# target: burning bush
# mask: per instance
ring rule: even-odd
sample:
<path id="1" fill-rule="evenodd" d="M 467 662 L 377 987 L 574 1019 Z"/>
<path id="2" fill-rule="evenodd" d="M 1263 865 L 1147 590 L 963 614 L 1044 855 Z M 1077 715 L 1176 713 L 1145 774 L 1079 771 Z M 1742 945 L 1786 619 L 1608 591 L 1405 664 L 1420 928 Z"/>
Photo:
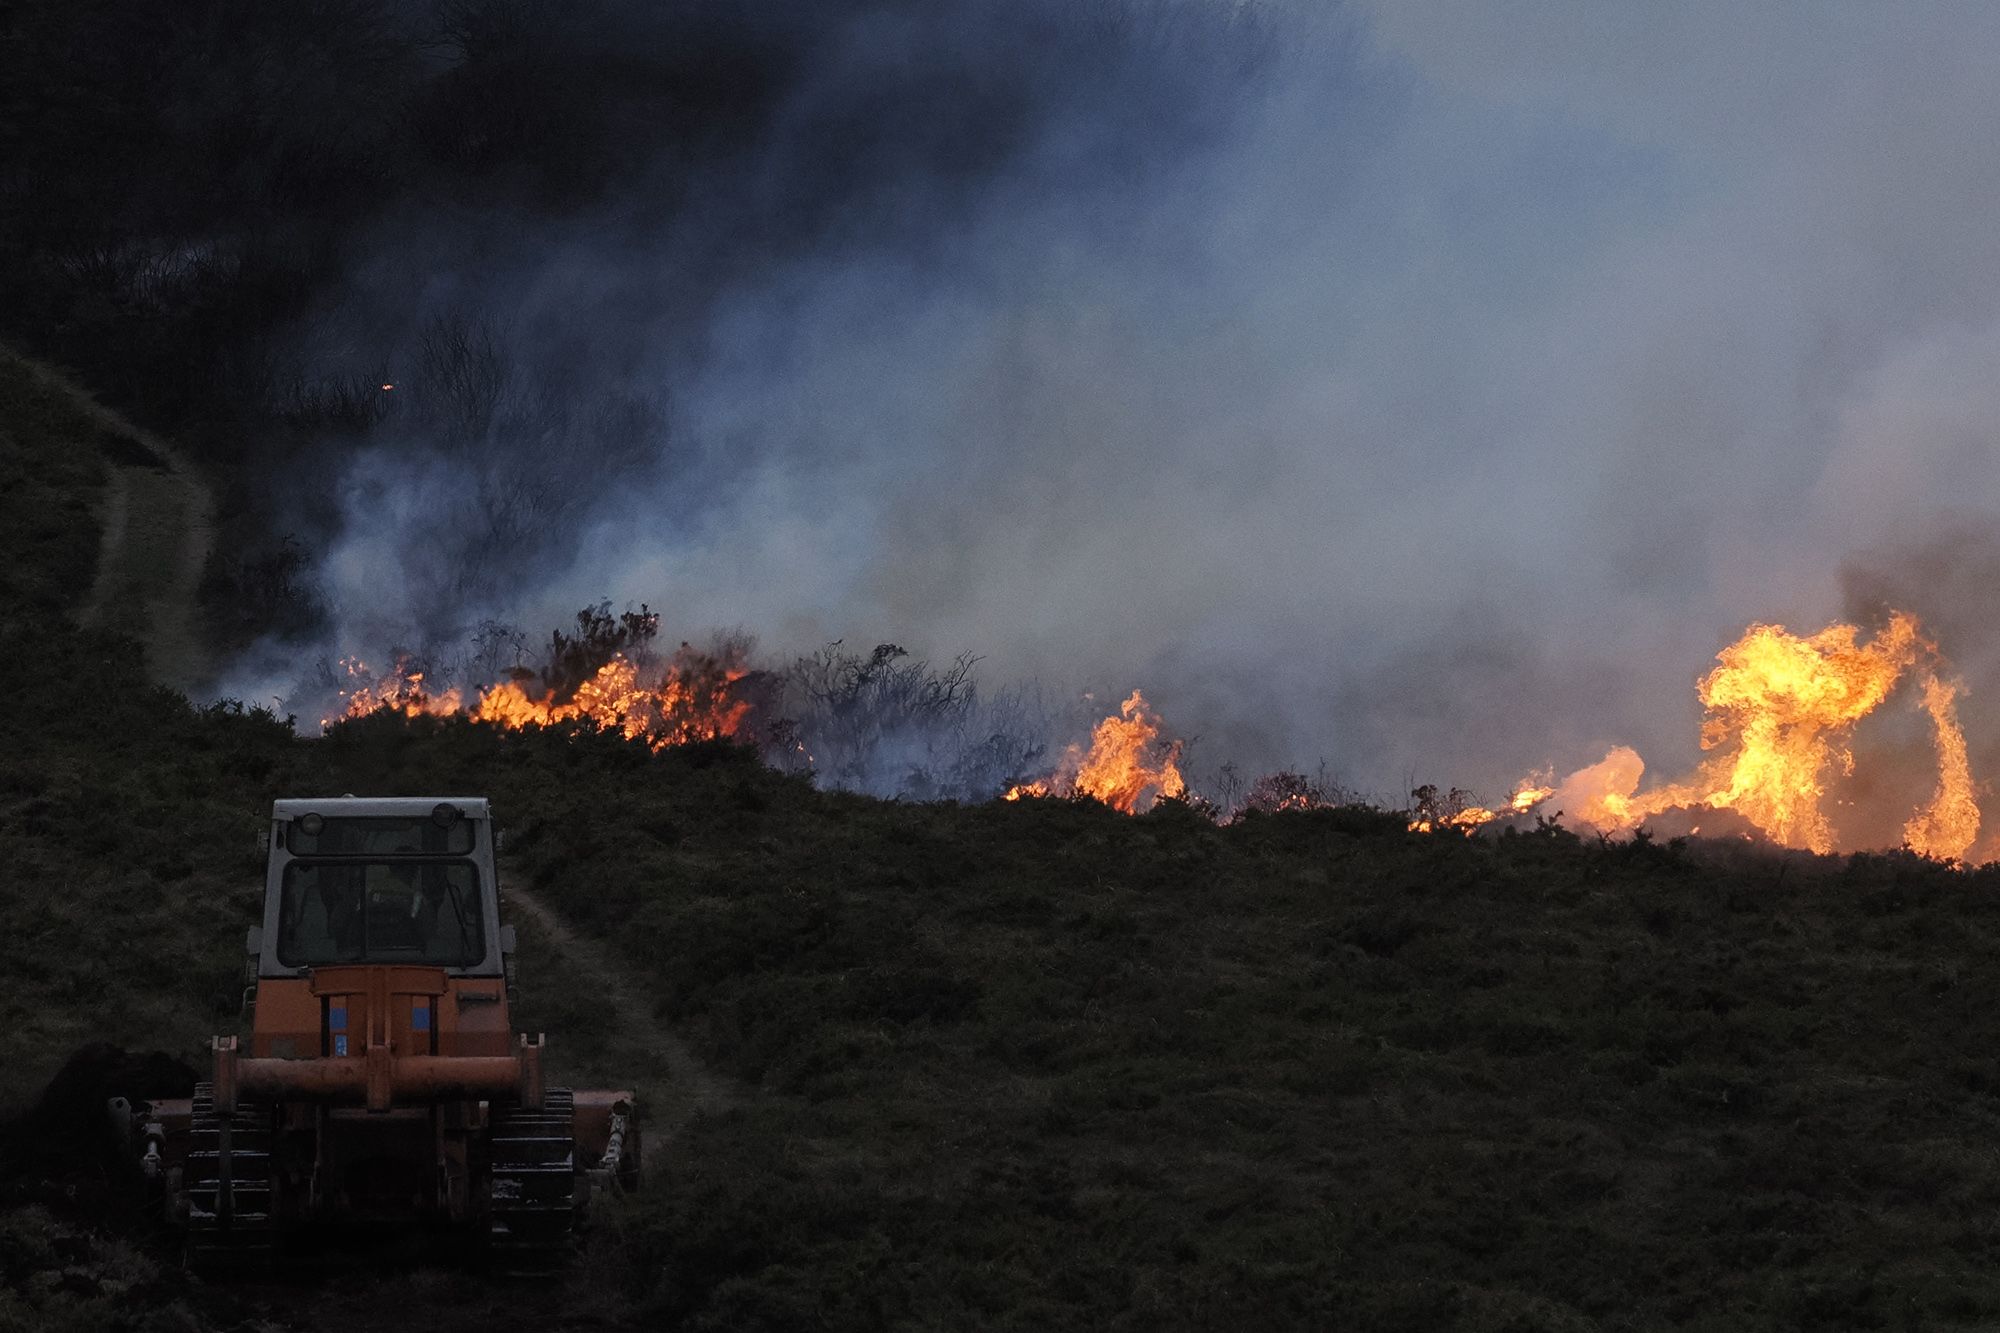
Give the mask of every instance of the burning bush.
<path id="1" fill-rule="evenodd" d="M 704 651 L 685 642 L 663 662 L 651 648 L 660 618 L 645 606 L 613 616 L 607 603 L 578 612 L 575 633 L 554 632 L 540 671 L 521 666 L 508 668 L 506 679 L 480 687 L 469 703 L 466 688 L 442 684 L 435 664 L 408 653 L 398 653 L 390 670 L 378 674 L 357 657 L 343 660 L 336 713 L 322 720 L 324 726 L 386 709 L 408 715 L 465 716 L 504 727 L 543 726 L 583 720 L 659 747 L 715 739 L 745 739 L 755 693 L 748 661 L 751 646 L 746 639 L 725 637 Z"/>
<path id="2" fill-rule="evenodd" d="M 1475 804 L 1471 793 L 1456 787 L 1441 792 L 1435 784 L 1423 784 L 1410 792 L 1409 826 L 1412 831 L 1428 832 L 1449 828 L 1468 829 L 1490 821 L 1495 817 L 1493 812 Z"/>
<path id="3" fill-rule="evenodd" d="M 1004 794 L 1009 801 L 1028 796 L 1089 796 L 1128 814 L 1146 810 L 1161 798 L 1182 798 L 1188 789 L 1178 766 L 1185 742 L 1163 737 L 1161 720 L 1147 708 L 1142 692 L 1134 689 L 1116 715 L 1103 719 L 1095 729 L 1088 747 L 1073 745 L 1066 750 L 1056 772 L 1047 778 L 1014 786 Z"/>
<path id="4" fill-rule="evenodd" d="M 608 603 L 585 608 L 577 614 L 575 634 L 554 630 L 540 677 L 545 695 L 553 701 L 568 702 L 600 675 L 604 668 L 625 657 L 648 658 L 659 627 L 659 616 L 642 603 L 637 612 L 628 611 L 612 616 Z"/>

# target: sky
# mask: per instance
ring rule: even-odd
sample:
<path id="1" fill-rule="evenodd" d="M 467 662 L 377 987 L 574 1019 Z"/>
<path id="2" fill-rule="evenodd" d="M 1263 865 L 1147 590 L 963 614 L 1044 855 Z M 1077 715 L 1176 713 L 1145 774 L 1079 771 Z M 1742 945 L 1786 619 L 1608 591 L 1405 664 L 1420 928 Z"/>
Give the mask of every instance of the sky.
<path id="1" fill-rule="evenodd" d="M 1968 677 L 1975 761 L 2000 743 L 1977 701 L 2000 667 L 1985 579 L 1941 576 L 1981 561 L 2000 489 L 1991 440 L 2000 414 L 2000 232 L 1989 221 L 2000 178 L 2000 10 L 1987 5 L 1823 3 L 1608 5 L 1589 0 L 1230 6 L 1126 0 L 1121 55 L 1080 40 L 1037 46 L 991 6 L 859 7 L 827 27 L 772 120 L 739 154 L 697 178 L 667 221 L 620 197 L 580 214 L 479 223 L 408 209 L 356 245 L 348 286 L 299 345 L 328 364 L 364 330 L 397 327 L 407 349 L 420 313 L 472 308 L 523 372 L 656 409 L 633 450 L 612 460 L 503 427 L 469 453 L 408 424 L 334 465 L 342 506 L 320 570 L 335 617 L 328 653 L 450 637 L 488 615 L 549 627 L 596 599 L 652 605 L 672 638 L 740 627 L 777 659 L 830 641 L 895 642 L 938 659 L 978 653 L 982 679 L 1113 699 L 1141 687 L 1202 763 L 1314 767 L 1390 796 L 1425 781 L 1495 793 L 1531 769 L 1578 767 L 1629 743 L 1665 778 L 1699 758 L 1695 679 L 1754 620 L 1809 630 L 1896 598 L 1959 636 L 1940 645 Z M 954 165 L 949 138 L 906 153 L 920 109 L 861 92 L 914 86 L 926 70 L 991 90 L 1017 119 Z M 469 475 L 512 495 L 536 486 L 561 535 L 511 547 L 467 535 L 491 517 Z M 815 219 L 735 262 L 728 241 L 806 212 Z M 269 662 L 250 659 L 235 689 L 256 696 Z M 416 577 L 474 564 L 483 577 Z"/>

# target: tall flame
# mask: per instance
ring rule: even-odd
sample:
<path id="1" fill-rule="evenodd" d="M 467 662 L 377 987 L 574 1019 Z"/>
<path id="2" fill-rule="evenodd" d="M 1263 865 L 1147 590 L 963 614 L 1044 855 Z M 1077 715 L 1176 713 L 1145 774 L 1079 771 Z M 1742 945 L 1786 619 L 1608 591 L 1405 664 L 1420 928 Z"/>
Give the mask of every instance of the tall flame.
<path id="1" fill-rule="evenodd" d="M 1604 760 L 1573 773 L 1550 794 L 1549 801 L 1580 824 L 1607 831 L 1630 830 L 1648 818 L 1679 806 L 1734 810 L 1778 843 L 1819 852 L 1834 851 L 1837 836 L 1824 807 L 1828 774 L 1854 772 L 1853 727 L 1883 704 L 1907 674 L 1914 672 L 1933 728 L 1940 780 L 1928 803 L 1904 825 L 1905 841 L 1919 852 L 1946 858 L 1962 857 L 1978 836 L 1980 817 L 1965 742 L 1955 709 L 1961 686 L 1940 676 L 1938 647 L 1924 638 L 1914 617 L 1897 611 L 1873 639 L 1864 643 L 1854 625 L 1836 624 L 1809 636 L 1794 635 L 1778 625 L 1756 624 L 1718 655 L 1718 665 L 1699 682 L 1698 695 L 1707 709 L 1702 748 L 1718 752 L 1687 779 L 1641 794 L 1636 791 L 1645 766 L 1636 750 L 1615 747 Z"/>
<path id="2" fill-rule="evenodd" d="M 1957 684 L 1928 674 L 1922 683 L 1924 705 L 1932 720 L 1939 760 L 1939 784 L 1929 806 L 1905 824 L 1904 837 L 1911 848 L 1927 855 L 1948 858 L 1962 857 L 1977 838 L 1981 820 L 1971 774 L 1965 738 L 1956 718 Z"/>
<path id="3" fill-rule="evenodd" d="M 1044 780 L 1013 786 L 1004 797 L 1014 801 L 1024 796 L 1087 795 L 1126 813 L 1142 812 L 1161 798 L 1180 798 L 1187 788 L 1178 766 L 1182 743 L 1162 740 L 1162 726 L 1158 716 L 1149 712 L 1141 691 L 1136 690 L 1122 703 L 1119 714 L 1107 717 L 1095 727 L 1088 750 L 1073 745 L 1068 748 L 1055 774 Z"/>
<path id="4" fill-rule="evenodd" d="M 1848 742 L 1853 725 L 1884 702 L 1920 645 L 1915 619 L 1899 612 L 1870 644 L 1857 644 L 1858 628 L 1836 624 L 1806 639 L 1773 625 L 1755 625 L 1719 655 L 1720 664 L 1702 680 L 1698 695 L 1710 711 L 1701 739 L 1704 749 L 1731 748 L 1705 768 L 1695 803 L 1737 810 L 1779 842 L 1821 852 L 1831 850 L 1834 836 L 1821 806 L 1823 776 L 1831 763 L 1850 773 L 1854 764 Z M 1647 803 L 1657 810 L 1663 792 Z"/>

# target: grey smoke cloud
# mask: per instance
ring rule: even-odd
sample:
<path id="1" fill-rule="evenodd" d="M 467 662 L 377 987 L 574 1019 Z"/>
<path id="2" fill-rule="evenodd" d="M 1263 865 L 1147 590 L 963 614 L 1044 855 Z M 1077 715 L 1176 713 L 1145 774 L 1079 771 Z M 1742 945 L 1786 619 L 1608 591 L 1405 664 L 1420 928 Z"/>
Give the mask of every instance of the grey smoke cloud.
<path id="1" fill-rule="evenodd" d="M 769 125 L 671 208 L 648 214 L 643 184 L 580 212 L 494 227 L 412 211 L 357 248 L 351 285 L 304 346 L 409 348 L 424 317 L 454 309 L 488 320 L 525 383 L 655 404 L 660 413 L 618 449 L 586 425 L 541 426 L 525 401 L 514 425 L 459 451 L 401 421 L 336 465 L 341 503 L 322 568 L 344 650 L 460 632 L 486 614 L 539 628 L 600 597 L 651 603 L 675 636 L 740 625 L 780 655 L 839 638 L 983 655 L 984 677 L 1145 692 L 1175 729 L 1256 769 L 1327 760 L 1351 783 L 1391 794 L 1413 779 L 1496 789 L 1530 767 L 1576 767 L 1630 742 L 1662 773 L 1696 759 L 1695 678 L 1749 620 L 1814 628 L 1843 609 L 1842 561 L 1996 504 L 1994 352 L 2000 350 L 1999 107 L 1989 95 L 2000 17 L 1986 6 L 1356 4 L 1335 21 L 1302 8 L 1121 5 L 1113 59 L 1042 10 L 1052 47 L 991 6 L 856 9 L 826 23 Z M 910 114 L 860 95 L 932 65 L 1011 92 L 975 160 L 872 128 Z M 559 524 L 481 547 L 479 577 L 445 579 L 483 508 L 438 501 L 484 476 L 539 495 Z M 846 116 L 862 125 L 848 189 L 816 192 L 790 179 Z M 791 209 L 814 220 L 746 259 L 727 243 L 737 228 Z"/>

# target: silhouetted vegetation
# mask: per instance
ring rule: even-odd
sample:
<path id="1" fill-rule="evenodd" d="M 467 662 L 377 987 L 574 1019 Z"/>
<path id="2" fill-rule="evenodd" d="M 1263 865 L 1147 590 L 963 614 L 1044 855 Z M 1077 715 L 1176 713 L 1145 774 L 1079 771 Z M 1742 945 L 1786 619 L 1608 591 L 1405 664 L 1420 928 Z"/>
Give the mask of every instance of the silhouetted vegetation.
<path id="1" fill-rule="evenodd" d="M 1402 814 L 1347 807 L 1251 816 L 1221 828 L 1172 804 L 1135 819 L 1087 802 L 905 805 L 816 790 L 724 745 L 649 751 L 592 729 L 504 733 L 462 722 L 371 716 L 306 743 L 272 720 L 148 692 L 109 640 L 44 632 L 36 707 L 0 722 L 7 808 L 0 848 L 23 882 L 63 888 L 8 898 L 0 968 L 9 1067 L 37 1071 L 89 1037 L 162 1045 L 191 1059 L 202 1034 L 234 1023 L 235 944 L 256 903 L 254 829 L 273 792 L 489 790 L 510 830 L 516 873 L 620 956 L 709 1063 L 760 1091 L 735 1112 L 691 1125 L 642 1196 L 604 1214 L 591 1273 L 615 1284 L 629 1319 L 726 1328 L 975 1324 L 1189 1326 L 1826 1328 L 1903 1318 L 1972 1327 L 2000 1316 L 2000 1288 L 1979 1263 L 1998 1185 L 1984 1167 L 2000 1022 L 1985 999 L 2000 982 L 2000 879 L 1901 855 L 1831 858 L 1577 839 L 1556 826 L 1496 837 L 1411 834 Z"/>
<path id="2" fill-rule="evenodd" d="M 733 1111 L 693 1121 L 666 1150 L 647 1193 L 605 1210 L 577 1289 L 525 1300 L 444 1278 L 382 1295 L 468 1328 L 546 1322 L 567 1300 L 614 1326 L 878 1328 L 882 1326 L 1520 1328 L 1983 1326 L 2000 1319 L 2000 1284 L 1984 1262 L 2000 1187 L 1986 1160 L 2000 1089 L 2000 868 L 1961 871 L 1908 854 L 1818 858 L 1721 843 L 1581 840 L 1554 824 L 1488 837 L 1410 833 L 1406 813 L 1343 805 L 1212 822 L 1175 801 L 1132 819 L 1085 800 L 926 806 L 819 790 L 725 743 L 650 750 L 590 727 L 503 732 L 461 721 L 374 715 L 307 742 L 271 715 L 229 706 L 201 710 L 146 684 L 132 645 L 34 609 L 54 551 L 8 528 L 18 561 L 0 628 L 4 660 L 34 666 L 1 723 L 0 1057 L 20 1098 L 91 1040 L 160 1049 L 198 1066 L 203 1038 L 236 1022 L 240 937 L 260 902 L 255 834 L 275 793 L 488 791 L 511 833 L 512 871 L 613 952 L 708 1063 L 751 1089 Z M 357 1289 L 343 1279 L 301 1304 L 195 1288 L 62 1180 L 75 1155 L 24 1159 L 13 1139 L 0 1316 L 24 1326 L 100 1326 L 125 1292 L 158 1327 L 334 1326 Z M 590 978 L 554 975 L 531 953 L 523 969 L 558 1051 L 591 1049 Z M 830 670 L 849 684 L 903 659 L 886 650 Z"/>
<path id="3" fill-rule="evenodd" d="M 612 614 L 608 603 L 579 611 L 574 632 L 553 631 L 541 674 L 542 684 L 559 702 L 567 702 L 579 688 L 616 657 L 650 655 L 650 646 L 659 629 L 659 616 L 643 605 L 638 610 Z"/>
<path id="4" fill-rule="evenodd" d="M 773 761 L 817 774 L 827 783 L 878 796 L 905 796 L 920 799 L 988 799 L 1044 761 L 1049 718 L 1036 699 L 1013 690 L 983 695 L 975 679 L 976 658 L 963 654 L 942 667 L 914 657 L 897 644 L 880 644 L 864 656 L 837 642 L 795 660 L 782 679 L 785 716 L 766 748 Z"/>

